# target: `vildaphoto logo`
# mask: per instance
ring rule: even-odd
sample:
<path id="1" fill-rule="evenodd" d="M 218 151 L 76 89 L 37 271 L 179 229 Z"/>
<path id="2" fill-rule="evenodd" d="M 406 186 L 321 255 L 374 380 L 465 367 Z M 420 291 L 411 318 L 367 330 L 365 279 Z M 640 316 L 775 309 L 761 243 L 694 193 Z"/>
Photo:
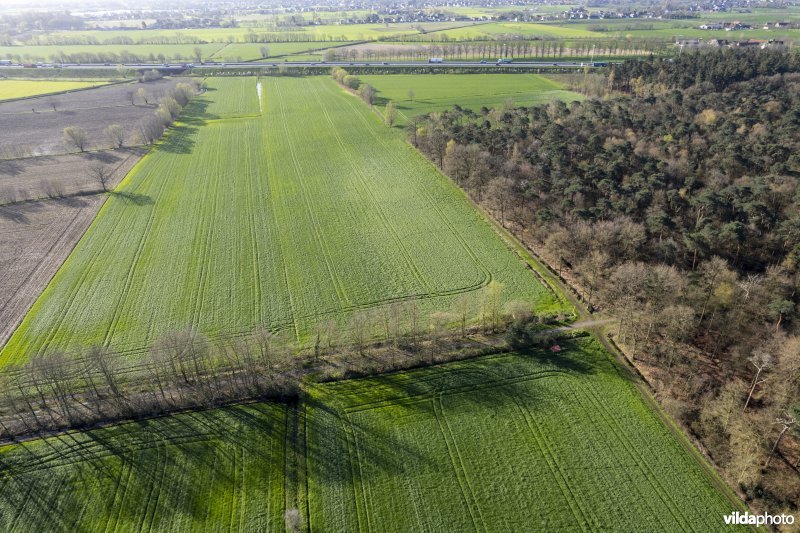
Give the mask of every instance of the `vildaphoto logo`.
<path id="1" fill-rule="evenodd" d="M 757 527 L 768 525 L 793 525 L 796 518 L 792 515 L 779 514 L 781 515 L 772 515 L 765 513 L 758 515 L 747 512 L 741 513 L 737 511 L 723 517 L 725 525 L 754 525 Z"/>

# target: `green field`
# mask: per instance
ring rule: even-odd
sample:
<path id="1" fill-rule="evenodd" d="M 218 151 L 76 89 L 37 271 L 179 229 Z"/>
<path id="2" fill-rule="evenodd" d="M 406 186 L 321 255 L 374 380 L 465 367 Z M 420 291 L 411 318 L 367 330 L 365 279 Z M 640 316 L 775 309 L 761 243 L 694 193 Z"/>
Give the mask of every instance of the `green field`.
<path id="1" fill-rule="evenodd" d="M 396 102 L 400 124 L 404 124 L 409 117 L 449 109 L 456 105 L 477 111 L 482 107 L 500 107 L 509 99 L 517 106 L 527 106 L 541 104 L 554 100 L 571 101 L 584 99 L 581 94 L 565 90 L 561 84 L 543 76 L 532 74 L 438 74 L 436 75 L 372 75 L 358 76 L 363 82 L 371 84 L 377 89 L 381 105 L 386 99 Z M 410 100 L 408 94 L 409 90 L 414 91 L 414 101 Z"/>
<path id="2" fill-rule="evenodd" d="M 95 87 L 104 84 L 104 82 L 85 81 L 40 81 L 18 80 L 0 80 L 0 101 L 48 94 L 91 87 Z"/>
<path id="3" fill-rule="evenodd" d="M 133 32 L 129 30 L 114 31 L 94 30 L 75 32 L 64 31 L 51 33 L 54 39 L 79 37 L 86 39 L 94 39 L 101 43 L 105 41 L 121 37 L 134 39 L 134 41 L 158 39 L 162 38 L 181 39 L 185 42 L 196 39 L 210 43 L 214 42 L 223 43 L 233 40 L 235 42 L 246 42 L 247 35 L 254 32 L 258 34 L 267 33 L 276 35 L 275 40 L 284 40 L 278 34 L 291 34 L 300 36 L 306 39 L 315 39 L 321 41 L 341 41 L 375 39 L 389 35 L 412 34 L 420 34 L 417 23 L 390 24 L 312 25 L 300 27 L 274 29 L 270 28 L 218 28 L 175 30 L 138 30 Z M 431 22 L 420 24 L 429 32 L 464 26 L 467 22 Z M 47 35 L 40 38 L 46 45 Z"/>
<path id="4" fill-rule="evenodd" d="M 558 356 L 546 350 L 527 355 L 502 355 L 368 379 L 327 384 L 313 390 L 306 410 L 308 453 L 308 502 L 311 530 L 350 531 L 391 531 L 581 531 L 714 531 L 722 527 L 722 516 L 735 509 L 697 460 L 675 437 L 593 339 L 563 342 Z"/>
<path id="5" fill-rule="evenodd" d="M 293 430 L 294 411 L 277 404 L 260 404 L 186 414 L 0 447 L 0 528 L 4 531 L 78 530 L 83 531 L 251 531 L 282 530 L 282 514 L 298 494 L 304 531 L 567 531 L 590 530 L 643 531 L 712 531 L 721 528 L 723 515 L 740 508 L 687 444 L 669 430 L 594 340 L 563 341 L 558 356 L 547 350 L 491 356 L 366 379 L 311 385 L 300 399 L 298 433 Z"/>
<path id="6" fill-rule="evenodd" d="M 89 57 L 102 55 L 110 60 L 115 59 L 120 60 L 125 58 L 126 53 L 134 55 L 144 60 L 165 61 L 195 61 L 195 48 L 200 48 L 202 57 L 206 59 L 214 57 L 217 52 L 224 48 L 224 43 L 194 45 L 189 44 L 177 45 L 158 44 L 138 45 L 44 45 L 0 46 L 0 58 L 19 60 L 23 62 L 59 62 L 63 59 L 74 58 L 81 55 L 88 58 L 82 62 L 89 62 Z M 254 47 L 253 58 L 261 57 L 258 54 L 258 47 Z"/>
<path id="7" fill-rule="evenodd" d="M 100 213 L 0 354 L 0 364 L 24 361 L 33 354 L 57 351 L 79 352 L 90 345 L 104 345 L 135 360 L 163 333 L 195 327 L 211 336 L 248 332 L 261 323 L 275 330 L 289 330 L 301 341 L 319 321 L 335 319 L 344 327 L 354 311 L 402 301 L 416 302 L 421 317 L 450 308 L 466 294 L 475 316 L 486 286 L 493 280 L 503 284 L 504 301 L 523 300 L 541 313 L 572 309 L 538 281 L 466 199 L 465 195 L 406 143 L 401 133 L 384 127 L 378 115 L 327 77 L 261 79 L 263 115 L 251 118 L 219 119 L 229 114 L 253 114 L 255 99 L 241 96 L 257 90 L 254 78 L 209 79 L 210 91 L 195 101 L 186 121 L 136 167 L 106 203 Z"/>
<path id="8" fill-rule="evenodd" d="M 285 407 L 273 404 L 262 404 L 167 417 L 149 422 L 132 423 L 84 433 L 74 432 L 51 438 L 0 448 L 0 531 L 221 531 L 224 525 L 226 531 L 275 531 L 283 525 L 284 498 L 284 449 Z"/>
<path id="9" fill-rule="evenodd" d="M 203 114 L 206 119 L 232 118 L 243 116 L 251 116 L 260 114 L 262 106 L 258 96 L 261 89 L 263 96 L 263 87 L 259 89 L 262 84 L 261 80 L 254 77 L 240 78 L 228 77 L 206 78 L 207 92 L 208 97 L 203 103 L 204 110 Z"/>

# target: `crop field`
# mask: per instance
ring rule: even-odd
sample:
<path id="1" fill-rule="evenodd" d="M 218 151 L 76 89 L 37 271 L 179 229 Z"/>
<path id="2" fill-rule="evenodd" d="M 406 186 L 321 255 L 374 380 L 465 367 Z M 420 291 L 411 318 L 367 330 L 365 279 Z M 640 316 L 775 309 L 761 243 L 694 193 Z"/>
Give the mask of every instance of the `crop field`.
<path id="1" fill-rule="evenodd" d="M 205 114 L 205 118 L 229 118 L 243 116 L 251 116 L 259 114 L 262 106 L 259 97 L 261 81 L 254 77 L 248 77 L 244 79 L 229 77 L 210 77 L 205 80 L 208 92 L 211 96 L 208 100 Z"/>
<path id="2" fill-rule="evenodd" d="M 259 323 L 276 330 L 289 330 L 302 341 L 322 319 L 345 323 L 354 311 L 397 302 L 415 301 L 421 316 L 451 308 L 458 299 L 469 296 L 475 315 L 485 288 L 493 280 L 503 285 L 503 301 L 523 300 L 540 312 L 569 311 L 562 299 L 538 281 L 459 191 L 371 110 L 326 77 L 261 79 L 263 116 L 206 121 L 205 109 L 231 112 L 230 102 L 238 101 L 241 115 L 254 111 L 230 84 L 257 89 L 254 78 L 212 80 L 220 88 L 196 100 L 195 111 L 127 176 L 0 354 L 2 365 L 54 350 L 77 352 L 90 345 L 104 345 L 135 360 L 163 333 L 193 327 L 210 335 L 250 332 Z"/>
<path id="3" fill-rule="evenodd" d="M 226 43 L 230 37 L 235 42 L 245 42 L 248 33 L 292 34 L 316 39 L 320 41 L 344 41 L 370 39 L 376 39 L 382 36 L 404 34 L 419 34 L 419 26 L 423 27 L 428 33 L 463 26 L 469 23 L 461 22 L 427 22 L 422 24 L 414 23 L 371 24 L 360 24 L 344 25 L 334 24 L 281 29 L 277 31 L 271 27 L 255 28 L 215 28 L 180 30 L 138 30 L 134 33 L 125 30 L 117 31 L 108 31 L 102 30 L 73 32 L 65 31 L 52 33 L 53 39 L 73 37 L 77 34 L 84 38 L 93 39 L 100 43 L 117 38 L 131 38 L 136 41 L 166 38 L 173 39 L 179 42 L 189 43 L 195 39 L 211 43 Z M 42 44 L 47 44 L 47 37 L 41 38 Z"/>
<path id="4" fill-rule="evenodd" d="M 0 101 L 5 100 L 22 98 L 66 91 L 98 86 L 103 84 L 103 82 L 84 81 L 39 81 L 17 80 L 0 80 Z"/>
<path id="5" fill-rule="evenodd" d="M 742 508 L 698 456 L 673 434 L 595 341 L 585 338 L 562 342 L 558 355 L 546 349 L 517 354 L 501 354 L 376 377 L 308 386 L 296 411 L 281 404 L 265 403 L 184 414 L 0 447 L 0 528 L 4 531 L 68 530 L 239 531 L 283 530 L 283 511 L 298 502 L 304 531 L 520 531 L 525 530 L 716 531 L 723 515 Z"/>
<path id="6" fill-rule="evenodd" d="M 179 415 L 146 422 L 132 423 L 84 433 L 75 432 L 0 449 L 0 531 L 185 531 L 214 530 L 271 531 L 282 529 L 284 508 L 283 469 L 285 408 L 274 404 L 261 404 L 205 412 Z"/>
<path id="7" fill-rule="evenodd" d="M 178 45 L 168 44 L 121 45 L 117 44 L 91 45 L 34 45 L 0 46 L 0 58 L 9 59 L 19 59 L 25 62 L 59 62 L 63 56 L 101 56 L 113 60 L 116 55 L 117 59 L 132 55 L 145 60 L 164 61 L 177 61 L 181 60 L 195 61 L 195 48 L 200 48 L 203 59 L 211 58 L 225 46 L 222 42 L 211 44 L 182 44 Z M 125 62 L 132 62 L 131 58 Z M 89 62 L 88 58 L 83 62 Z"/>
<path id="8" fill-rule="evenodd" d="M 3 126 L 0 130 L 0 158 L 12 158 L 58 154 L 75 150 L 63 144 L 63 128 L 71 126 L 80 127 L 87 131 L 89 139 L 89 150 L 110 148 L 110 142 L 104 130 L 109 124 L 119 124 L 125 127 L 127 134 L 126 145 L 138 143 L 136 124 L 141 118 L 153 112 L 158 98 L 166 95 L 171 88 L 186 78 L 163 79 L 147 83 L 119 83 L 59 95 L 33 97 L 28 99 L 0 102 L 0 120 Z M 135 95 L 139 88 L 144 90 L 147 102 Z"/>
<path id="9" fill-rule="evenodd" d="M 232 58 L 240 58 L 245 61 L 262 58 L 261 48 L 266 47 L 268 51 L 267 60 L 274 58 L 282 58 L 299 54 L 304 54 L 313 51 L 323 50 L 330 47 L 345 44 L 344 42 L 336 41 L 331 42 L 308 42 L 252 43 L 235 43 L 229 44 L 217 51 L 212 57 L 214 60 L 229 60 Z M 290 60 L 294 60 L 293 56 Z"/>
<path id="10" fill-rule="evenodd" d="M 519 531 L 535 529 L 551 531 L 609 530 L 626 531 L 711 531 L 719 528 L 721 516 L 736 509 L 693 455 L 685 449 L 593 339 L 562 342 L 557 356 L 545 350 L 524 355 L 508 354 L 366 379 L 324 384 L 313 389 L 306 407 L 308 513 L 311 530 L 350 531 L 473 531 Z"/>
<path id="11" fill-rule="evenodd" d="M 524 23 L 498 22 L 496 23 L 480 23 L 438 32 L 431 35 L 431 39 L 438 40 L 440 35 L 446 35 L 450 38 L 459 39 L 468 38 L 472 39 L 489 38 L 497 38 L 503 34 L 512 35 L 534 36 L 552 38 L 603 38 L 602 34 L 590 31 L 577 25 L 565 25 L 561 26 L 553 24 L 537 23 Z"/>
<path id="12" fill-rule="evenodd" d="M 455 104 L 476 111 L 485 106 L 490 108 L 502 106 L 509 98 L 517 106 L 542 104 L 554 100 L 570 101 L 583 99 L 582 95 L 565 89 L 556 81 L 536 74 L 471 74 L 399 75 L 370 75 L 358 76 L 361 80 L 374 86 L 378 91 L 378 97 L 383 100 L 393 100 L 397 106 L 400 125 L 404 124 L 409 117 L 449 109 Z M 413 101 L 409 99 L 409 91 L 415 92 Z"/>

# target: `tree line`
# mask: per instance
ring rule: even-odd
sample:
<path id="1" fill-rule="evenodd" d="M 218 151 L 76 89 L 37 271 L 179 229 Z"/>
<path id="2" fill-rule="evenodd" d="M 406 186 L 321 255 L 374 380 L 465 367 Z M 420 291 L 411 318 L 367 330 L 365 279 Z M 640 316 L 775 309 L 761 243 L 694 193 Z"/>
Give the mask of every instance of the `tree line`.
<path id="1" fill-rule="evenodd" d="M 800 396 L 800 322 L 798 316 L 800 273 L 800 74 L 795 74 L 797 54 L 723 51 L 670 61 L 628 62 L 608 75 L 609 92 L 607 98 L 518 108 L 509 101 L 502 108 L 473 111 L 456 106 L 451 110 L 409 120 L 408 140 L 575 286 L 590 307 L 608 310 L 620 321 L 613 336 L 644 371 L 667 407 L 697 437 L 731 483 L 772 511 L 800 503 L 800 479 L 785 443 L 796 438 L 794 421 Z M 626 94 L 610 89 L 629 89 L 641 77 L 640 90 Z"/>
<path id="2" fill-rule="evenodd" d="M 295 395 L 303 379 L 310 375 L 319 380 L 343 378 L 417 366 L 496 351 L 503 346 L 501 334 L 513 323 L 517 325 L 511 342 L 515 346 L 552 342 L 546 328 L 566 317 L 543 314 L 536 317 L 529 305 L 518 301 L 502 305 L 502 286 L 494 281 L 481 292 L 464 295 L 454 303 L 452 310 L 424 314 L 415 299 L 355 312 L 345 325 L 329 319 L 315 324 L 302 342 L 283 330 L 270 331 L 265 325 L 241 334 L 210 338 L 194 329 L 163 333 L 137 363 L 97 345 L 77 353 L 53 352 L 36 356 L 21 365 L 4 367 L 0 375 L 0 439 L 9 440 L 72 428 L 82 428 L 108 422 L 146 417 L 193 408 L 210 407 L 252 399 Z M 486 335 L 496 338 L 488 343 Z"/>
<path id="3" fill-rule="evenodd" d="M 363 48 L 350 47 L 332 48 L 327 50 L 324 55 L 325 61 L 349 61 L 364 60 L 368 61 L 384 59 L 418 61 L 434 57 L 439 57 L 445 60 L 476 60 L 489 58 L 542 59 L 551 58 L 588 57 L 593 54 L 597 57 L 621 57 L 654 53 L 657 49 L 647 42 L 624 41 L 624 42 L 601 41 L 594 43 L 583 41 L 568 43 L 562 40 L 496 40 L 446 44 L 442 43 L 414 45 L 385 45 L 378 48 L 368 46 Z"/>

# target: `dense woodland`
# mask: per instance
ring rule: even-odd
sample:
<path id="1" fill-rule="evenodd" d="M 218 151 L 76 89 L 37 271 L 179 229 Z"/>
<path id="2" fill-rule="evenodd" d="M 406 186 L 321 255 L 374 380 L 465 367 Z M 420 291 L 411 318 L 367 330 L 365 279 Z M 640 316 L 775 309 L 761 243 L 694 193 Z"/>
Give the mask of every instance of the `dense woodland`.
<path id="1" fill-rule="evenodd" d="M 798 56 L 769 51 L 723 51 L 652 62 L 630 62 L 615 66 L 606 79 L 611 90 L 605 98 L 519 109 L 509 102 L 504 108 L 475 112 L 459 108 L 410 121 L 408 139 L 500 220 L 574 282 L 590 306 L 608 311 L 621 322 L 614 336 L 650 380 L 664 404 L 689 428 L 729 481 L 754 501 L 755 508 L 795 509 L 800 500 L 800 449 L 793 435 L 800 388 L 800 341 L 798 337 L 800 262 L 800 80 Z"/>

